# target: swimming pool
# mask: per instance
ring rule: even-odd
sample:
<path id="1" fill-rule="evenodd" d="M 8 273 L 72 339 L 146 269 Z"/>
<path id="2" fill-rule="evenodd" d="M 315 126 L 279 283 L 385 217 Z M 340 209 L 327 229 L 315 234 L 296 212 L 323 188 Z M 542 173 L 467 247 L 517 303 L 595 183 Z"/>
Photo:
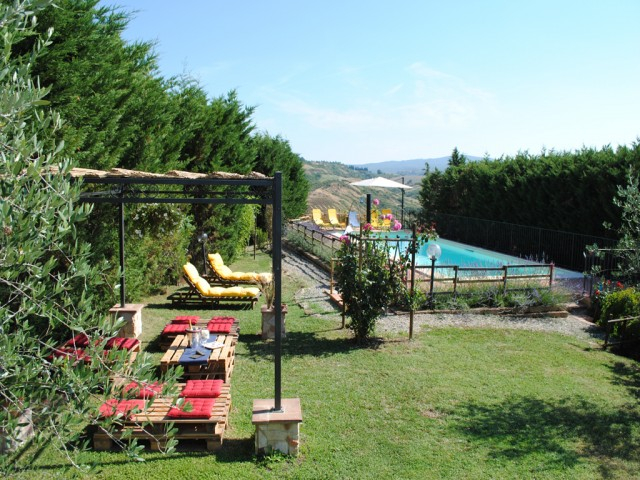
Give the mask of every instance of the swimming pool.
<path id="1" fill-rule="evenodd" d="M 500 268 L 505 265 L 541 265 L 540 263 L 529 260 L 495 252 L 440 238 L 435 243 L 441 247 L 442 254 L 435 262 L 436 267 L 441 266 L 452 266 L 480 268 Z M 431 266 L 431 261 L 427 254 L 427 248 L 431 242 L 427 242 L 420 249 L 416 257 L 416 266 L 422 267 Z M 553 275 L 557 278 L 583 278 L 582 273 L 567 270 L 555 267 Z M 384 233 L 386 238 L 396 238 L 400 239 L 398 246 L 403 252 L 408 248 L 409 242 L 405 240 L 411 236 L 407 233 L 395 234 Z M 542 267 L 538 269 L 530 268 L 523 269 L 523 274 L 548 274 L 548 267 Z M 453 276 L 453 269 L 438 268 L 438 274 L 449 276 Z M 476 273 L 468 272 L 460 272 L 470 275 L 484 274 L 499 275 L 499 273 L 489 271 L 485 273 L 481 271 Z M 395 245 L 390 244 L 391 249 L 395 249 Z M 509 270 L 518 275 L 518 271 Z"/>

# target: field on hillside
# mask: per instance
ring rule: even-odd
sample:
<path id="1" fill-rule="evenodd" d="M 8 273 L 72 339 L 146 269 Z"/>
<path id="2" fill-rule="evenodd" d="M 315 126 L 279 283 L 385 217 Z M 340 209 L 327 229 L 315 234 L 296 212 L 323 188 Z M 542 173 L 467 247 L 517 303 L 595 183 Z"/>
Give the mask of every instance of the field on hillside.
<path id="1" fill-rule="evenodd" d="M 352 186 L 350 182 L 381 176 L 400 182 L 401 177 L 388 174 L 379 175 L 375 172 L 350 169 L 347 165 L 335 162 L 315 162 L 305 161 L 304 166 L 306 174 L 310 184 L 310 191 L 308 199 L 309 214 L 313 208 L 320 208 L 326 216 L 327 208 L 336 208 L 339 214 L 345 214 L 350 210 L 358 210 L 363 216 L 366 209 L 366 194 L 371 193 L 372 197 L 380 199 L 380 208 L 390 208 L 396 216 L 400 217 L 401 197 L 401 189 L 371 188 Z M 412 189 L 405 190 L 405 216 L 411 211 L 419 210 L 418 194 L 420 189 L 421 176 L 405 176 L 405 184 L 412 185 Z"/>

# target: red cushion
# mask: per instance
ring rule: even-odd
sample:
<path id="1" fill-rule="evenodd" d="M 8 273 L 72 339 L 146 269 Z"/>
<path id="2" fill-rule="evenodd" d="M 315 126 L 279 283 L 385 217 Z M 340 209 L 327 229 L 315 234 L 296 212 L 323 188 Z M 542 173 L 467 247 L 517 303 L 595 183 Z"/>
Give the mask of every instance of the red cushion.
<path id="1" fill-rule="evenodd" d="M 70 340 L 63 345 L 66 347 L 85 348 L 89 345 L 89 340 L 88 336 L 84 333 L 79 333 L 74 337 Z"/>
<path id="2" fill-rule="evenodd" d="M 207 325 L 207 328 L 210 333 L 222 333 L 227 334 L 231 332 L 232 325 L 230 324 L 218 324 L 209 322 Z"/>
<path id="3" fill-rule="evenodd" d="M 108 340 L 105 345 L 105 349 L 110 349 L 131 350 L 138 346 L 140 342 L 139 340 L 134 338 L 118 337 L 113 337 Z"/>
<path id="4" fill-rule="evenodd" d="M 167 324 L 164 328 L 162 332 L 162 334 L 183 334 L 185 333 L 187 328 L 188 328 L 188 324 Z"/>
<path id="5" fill-rule="evenodd" d="M 53 361 L 54 358 L 66 358 L 77 361 L 82 360 L 87 363 L 91 362 L 91 357 L 85 354 L 84 349 L 76 349 L 72 347 L 61 347 L 59 348 L 53 349 L 51 354 L 45 358 L 50 361 Z"/>
<path id="6" fill-rule="evenodd" d="M 211 415 L 212 409 L 215 403 L 215 398 L 185 398 L 183 404 L 179 407 L 175 406 L 171 407 L 167 415 L 170 418 L 209 418 Z M 187 405 L 191 405 L 190 411 L 184 411 Z"/>
<path id="7" fill-rule="evenodd" d="M 119 414 L 129 418 L 131 417 L 130 412 L 135 408 L 143 411 L 146 401 L 138 399 L 125 400 L 109 399 L 100 407 L 99 412 L 102 417 L 108 417 Z"/>
<path id="8" fill-rule="evenodd" d="M 209 323 L 224 324 L 232 324 L 236 321 L 236 317 L 222 316 L 218 316 L 216 317 L 212 317 L 209 321 Z"/>
<path id="9" fill-rule="evenodd" d="M 221 392 L 221 388 L 223 384 L 223 380 L 187 380 L 185 387 L 179 395 L 182 397 L 201 398 L 214 398 L 220 396 Z"/>
<path id="10" fill-rule="evenodd" d="M 188 325 L 190 323 L 195 324 L 200 320 L 200 316 L 177 316 L 170 322 L 173 324 L 186 324 Z"/>
<path id="11" fill-rule="evenodd" d="M 150 384 L 145 382 L 141 383 L 133 381 L 124 387 L 123 392 L 126 396 L 133 397 L 139 399 L 151 398 L 156 395 L 161 393 L 164 385 L 163 383 L 155 382 Z"/>

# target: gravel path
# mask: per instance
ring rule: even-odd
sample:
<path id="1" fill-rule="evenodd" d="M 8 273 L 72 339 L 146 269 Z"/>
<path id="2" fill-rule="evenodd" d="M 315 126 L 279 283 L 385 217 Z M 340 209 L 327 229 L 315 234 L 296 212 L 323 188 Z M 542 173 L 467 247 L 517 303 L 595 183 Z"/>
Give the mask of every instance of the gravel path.
<path id="1" fill-rule="evenodd" d="M 556 332 L 589 341 L 603 338 L 603 332 L 591 322 L 579 315 L 571 314 L 565 318 L 539 317 L 526 317 L 502 315 L 463 313 L 450 314 L 446 313 L 415 313 L 414 318 L 414 332 L 440 327 L 479 328 L 505 328 L 535 331 Z M 297 253 L 287 250 L 283 256 L 283 275 L 296 276 L 307 286 L 297 291 L 294 299 L 308 315 L 333 315 L 340 320 L 338 309 L 328 300 L 329 278 L 327 273 Z M 378 320 L 376 329 L 380 332 L 409 332 L 409 314 L 389 314 Z"/>

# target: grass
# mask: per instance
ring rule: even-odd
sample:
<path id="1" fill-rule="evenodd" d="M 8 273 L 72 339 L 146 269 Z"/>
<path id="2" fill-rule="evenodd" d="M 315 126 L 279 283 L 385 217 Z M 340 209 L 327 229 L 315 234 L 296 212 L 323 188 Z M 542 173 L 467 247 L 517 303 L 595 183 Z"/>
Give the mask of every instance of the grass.
<path id="1" fill-rule="evenodd" d="M 179 453 L 169 456 L 151 452 L 143 453 L 145 463 L 130 462 L 118 451 L 81 453 L 80 461 L 97 466 L 90 478 L 110 479 L 203 478 L 274 478 L 317 479 L 330 478 L 503 479 L 522 478 L 549 479 L 636 478 L 640 467 L 640 368 L 636 362 L 620 358 L 574 338 L 555 334 L 510 330 L 437 328 L 418 333 L 410 343 L 404 335 L 387 335 L 369 348 L 355 348 L 348 331 L 340 330 L 339 314 L 306 315 L 294 302 L 293 294 L 305 283 L 297 277 L 285 276 L 284 301 L 288 303 L 287 336 L 283 343 L 283 397 L 300 397 L 303 410 L 301 454 L 297 459 L 278 455 L 258 459 L 253 455 L 252 399 L 273 397 L 273 343 L 259 340 L 259 309 L 233 312 L 242 322 L 232 383 L 233 409 L 222 450 L 208 454 L 199 443 L 179 445 Z M 157 333 L 170 318 L 185 311 L 167 308 L 164 296 L 148 299 L 149 306 L 143 311 L 143 346 L 149 351 L 156 349 Z M 69 478 L 82 475 L 66 466 L 63 457 L 49 450 L 17 478 Z M 269 259 L 261 253 L 256 261 L 250 256 L 235 264 L 234 269 L 267 270 Z M 190 310 L 189 314 L 212 315 L 212 311 Z M 180 451 L 183 446 L 198 451 Z"/>

